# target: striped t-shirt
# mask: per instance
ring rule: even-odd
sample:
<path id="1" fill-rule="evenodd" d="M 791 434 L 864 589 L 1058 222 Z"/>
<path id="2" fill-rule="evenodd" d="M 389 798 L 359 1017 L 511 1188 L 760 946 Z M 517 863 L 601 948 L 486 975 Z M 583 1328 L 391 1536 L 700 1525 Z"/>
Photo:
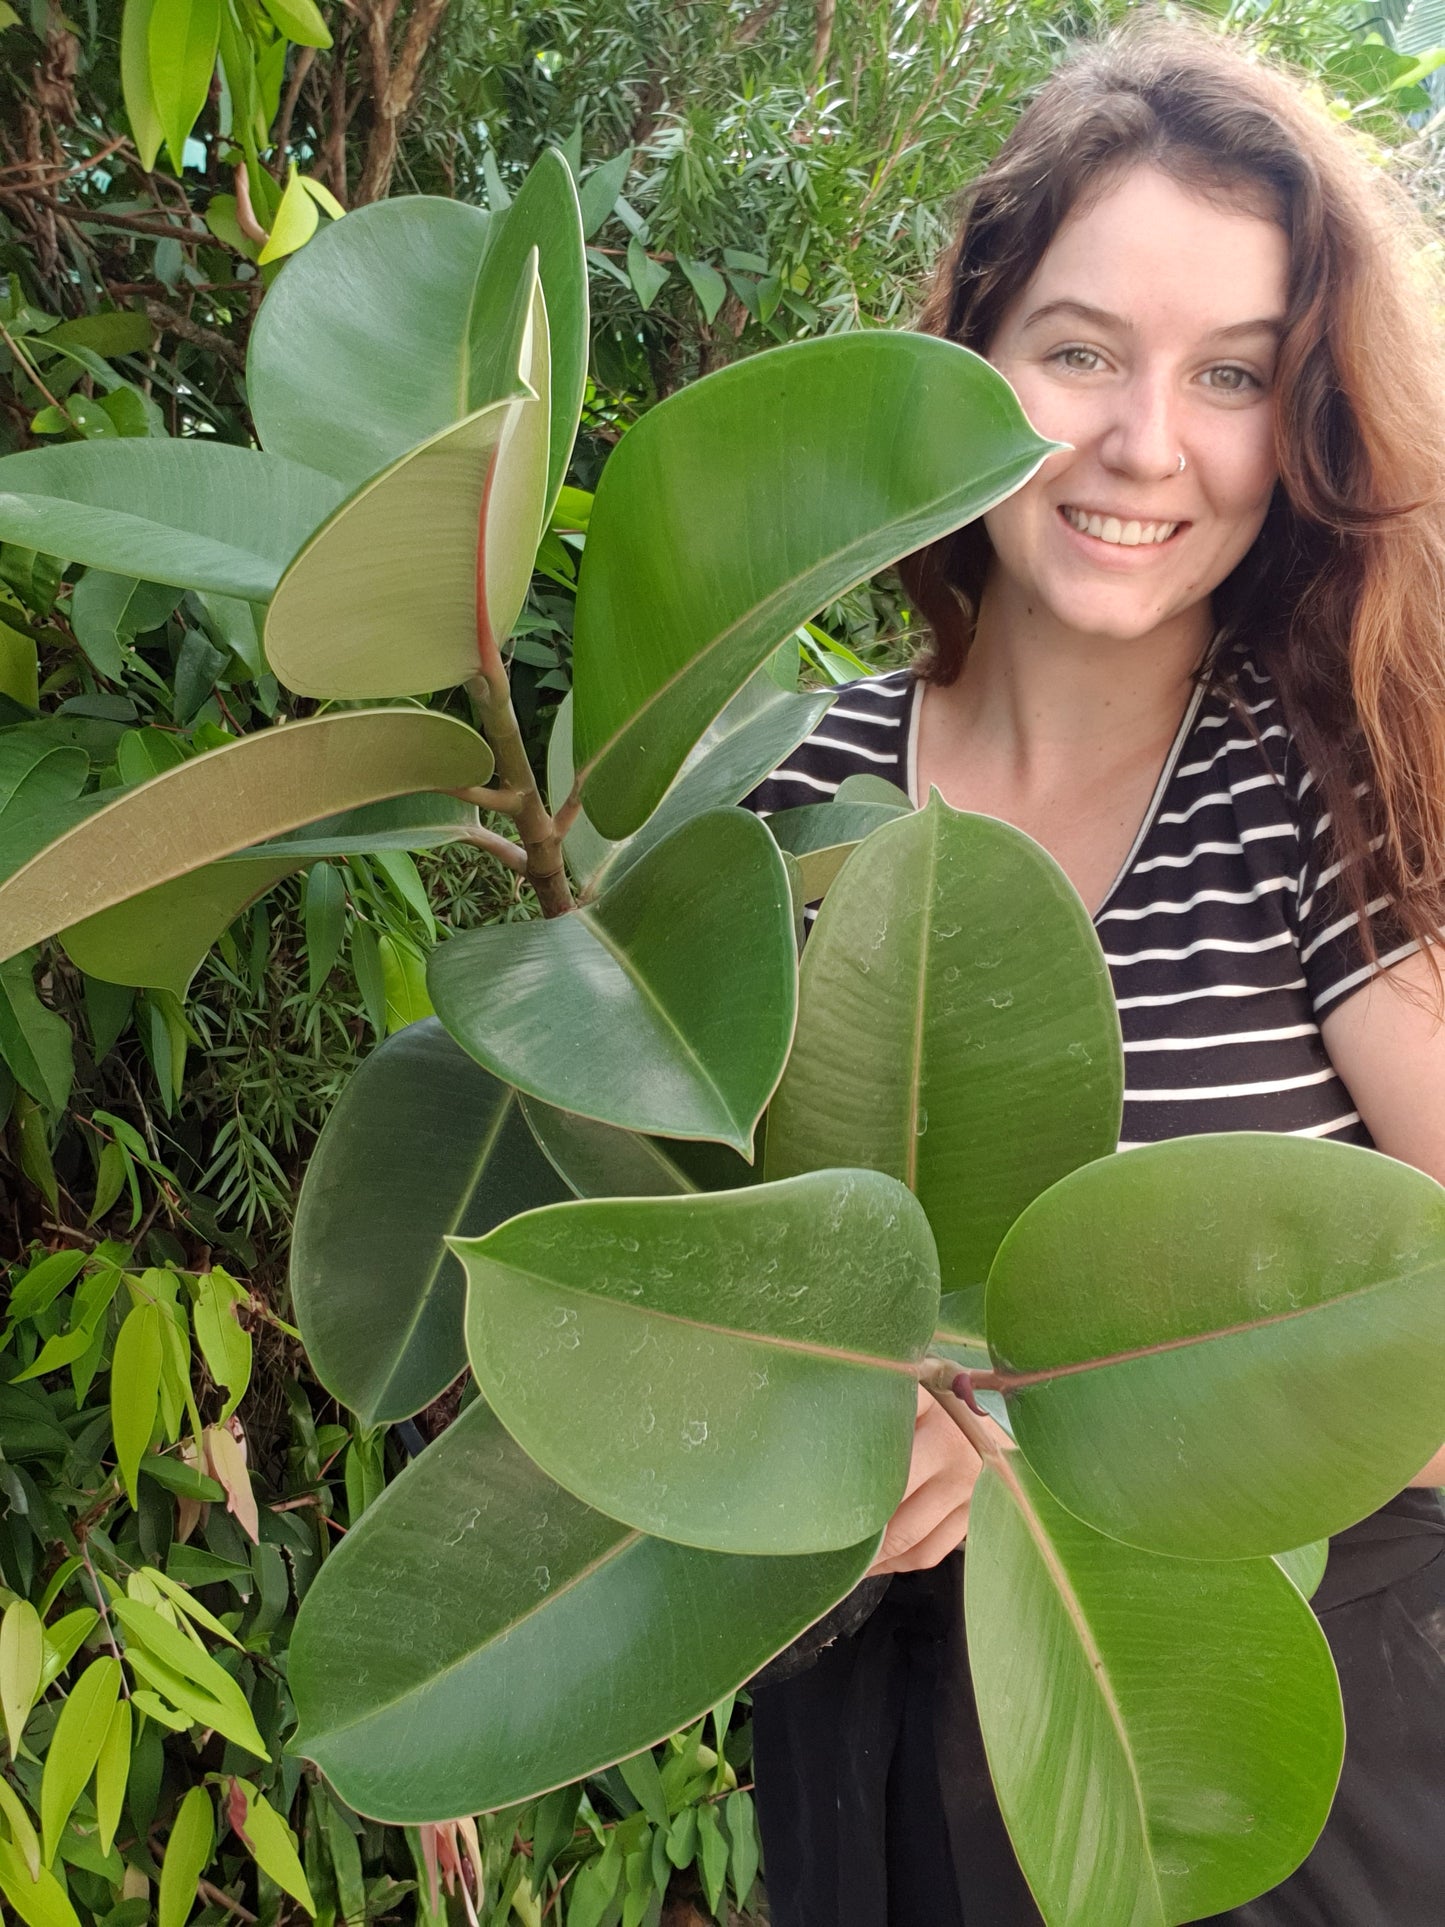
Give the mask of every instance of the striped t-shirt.
<path id="1" fill-rule="evenodd" d="M 1200 688 L 1186 711 L 1135 841 L 1094 921 L 1109 967 L 1121 1020 L 1126 1076 L 1121 1148 L 1204 1132 L 1260 1130 L 1370 1145 L 1370 1136 L 1325 1050 L 1320 1022 L 1339 1001 L 1416 946 L 1384 943 L 1377 961 L 1366 963 L 1356 918 L 1341 901 L 1323 813 L 1270 679 L 1246 658 L 1237 667 L 1238 708 L 1221 690 Z M 846 776 L 866 771 L 892 781 L 917 804 L 915 724 L 924 686 L 904 670 L 848 684 L 813 734 L 746 801 L 762 814 L 827 799 Z"/>

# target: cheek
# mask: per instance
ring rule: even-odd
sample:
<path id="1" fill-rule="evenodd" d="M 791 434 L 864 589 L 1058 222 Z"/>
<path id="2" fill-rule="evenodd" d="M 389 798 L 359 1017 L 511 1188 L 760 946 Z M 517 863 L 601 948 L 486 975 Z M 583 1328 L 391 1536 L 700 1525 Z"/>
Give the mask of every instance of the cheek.
<path id="1" fill-rule="evenodd" d="M 1250 423 L 1250 434 L 1231 437 L 1217 446 L 1208 457 L 1212 486 L 1210 490 L 1218 514 L 1229 518 L 1258 523 L 1262 521 L 1278 477 L 1272 424 L 1265 418 L 1258 425 Z"/>

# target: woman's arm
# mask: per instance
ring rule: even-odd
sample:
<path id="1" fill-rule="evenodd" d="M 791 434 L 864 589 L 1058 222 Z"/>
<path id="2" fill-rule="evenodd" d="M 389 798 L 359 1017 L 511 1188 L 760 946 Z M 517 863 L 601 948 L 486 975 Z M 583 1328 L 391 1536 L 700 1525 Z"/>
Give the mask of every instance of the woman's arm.
<path id="1" fill-rule="evenodd" d="M 1379 1150 L 1445 1183 L 1445 1025 L 1435 1013 L 1437 989 L 1425 955 L 1418 953 L 1381 974 L 1345 1000 L 1324 1019 L 1322 1033 L 1327 1050 Z M 1445 1450 L 1443 1446 L 1412 1483 L 1421 1486 L 1445 1486 Z"/>

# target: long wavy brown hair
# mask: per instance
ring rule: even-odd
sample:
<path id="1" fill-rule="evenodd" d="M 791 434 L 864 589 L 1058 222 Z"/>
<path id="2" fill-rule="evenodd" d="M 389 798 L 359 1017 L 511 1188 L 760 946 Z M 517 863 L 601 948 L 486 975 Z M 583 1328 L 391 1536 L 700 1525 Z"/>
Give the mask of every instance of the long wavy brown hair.
<path id="1" fill-rule="evenodd" d="M 1389 936 L 1431 943 L 1445 926 L 1445 364 L 1433 233 L 1358 136 L 1329 118 L 1300 81 L 1205 27 L 1150 21 L 1073 52 L 1029 104 L 1000 154 L 966 192 L 960 232 L 940 262 L 915 325 L 984 353 L 1066 217 L 1133 165 L 1156 166 L 1202 197 L 1277 218 L 1290 241 L 1290 297 L 1275 386 L 1278 483 L 1260 537 L 1212 599 L 1220 638 L 1208 673 L 1232 694 L 1232 663 L 1243 646 L 1274 676 L 1290 725 L 1322 796 L 1349 907 L 1389 906 Z M 939 683 L 958 676 L 973 633 L 991 550 L 981 521 L 916 552 L 899 565 L 905 587 L 932 634 L 917 673 Z M 1376 955 L 1368 916 L 1360 916 L 1364 941 Z M 1437 952 L 1427 951 L 1440 990 Z"/>

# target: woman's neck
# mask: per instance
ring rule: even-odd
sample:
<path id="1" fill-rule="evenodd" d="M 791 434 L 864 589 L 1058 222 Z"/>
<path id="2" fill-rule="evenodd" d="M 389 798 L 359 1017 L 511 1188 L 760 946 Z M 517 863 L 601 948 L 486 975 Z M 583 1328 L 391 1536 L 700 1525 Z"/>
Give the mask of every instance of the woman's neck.
<path id="1" fill-rule="evenodd" d="M 934 711 L 934 742 L 949 738 L 959 757 L 977 768 L 981 758 L 999 780 L 1023 794 L 1056 793 L 1076 776 L 1127 767 L 1141 759 L 1157 768 L 1187 706 L 1193 677 L 1207 649 L 1213 626 L 1208 603 L 1200 604 L 1145 637 L 1127 640 L 1081 635 L 1011 597 L 1008 588 L 991 582 L 984 595 L 972 645 L 957 681 L 928 692 Z"/>
<path id="2" fill-rule="evenodd" d="M 1026 610 L 1010 612 L 985 596 L 972 648 L 955 683 L 925 687 L 914 750 L 919 804 L 935 786 L 952 807 L 1000 817 L 1028 833 L 1057 859 L 1092 914 L 1101 906 L 1141 828 L 1159 776 L 1189 704 L 1192 678 L 1210 641 L 1211 621 L 1207 607 L 1130 643 L 1063 632 Z"/>

